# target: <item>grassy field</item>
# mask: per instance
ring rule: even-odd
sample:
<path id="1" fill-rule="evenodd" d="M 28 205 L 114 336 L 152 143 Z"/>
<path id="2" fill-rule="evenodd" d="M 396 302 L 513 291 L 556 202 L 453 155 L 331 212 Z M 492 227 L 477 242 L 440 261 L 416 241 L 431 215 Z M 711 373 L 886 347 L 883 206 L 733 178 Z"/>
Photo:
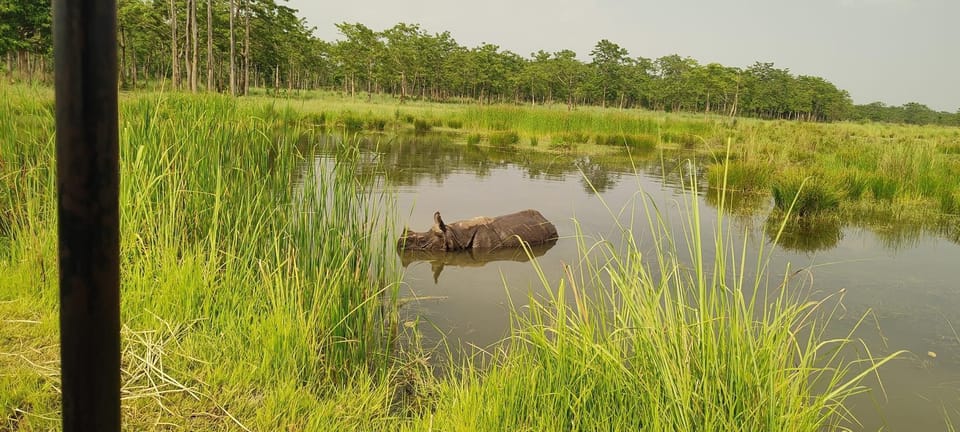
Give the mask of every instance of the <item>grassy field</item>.
<path id="1" fill-rule="evenodd" d="M 960 129 L 947 127 L 844 123 L 829 124 L 730 118 L 713 115 L 682 114 L 583 107 L 571 112 L 564 106 L 486 106 L 413 102 L 402 105 L 384 96 L 345 98 L 332 93 L 309 93 L 278 101 L 254 96 L 257 101 L 295 108 L 304 114 L 306 124 L 338 131 L 380 130 L 393 131 L 409 129 L 457 132 L 467 144 L 507 147 L 528 151 L 598 155 L 621 154 L 626 149 L 637 155 L 656 149 L 693 151 L 717 162 L 724 158 L 728 140 L 734 144 L 727 188 L 736 191 L 759 192 L 772 196 L 792 194 L 804 179 L 812 178 L 804 202 L 817 210 L 834 210 L 848 220 L 879 216 L 922 222 L 960 215 Z M 721 164 L 713 163 L 708 178 L 715 187 Z M 797 214 L 808 214 L 806 206 Z M 776 200 L 782 212 L 782 200 Z"/>
<path id="2" fill-rule="evenodd" d="M 397 343 L 408 329 L 397 322 L 398 269 L 393 268 L 393 234 L 382 226 L 393 210 L 389 193 L 372 193 L 376 172 L 357 177 L 358 152 L 349 144 L 338 147 L 336 162 L 314 163 L 311 144 L 319 133 L 373 129 L 458 131 L 481 136 L 479 145 L 508 146 L 524 151 L 622 153 L 615 137 L 641 152 L 657 147 L 721 153 L 728 136 L 735 143 L 730 164 L 712 175 L 731 184 L 744 164 L 756 164 L 771 188 L 781 177 L 779 163 L 802 174 L 818 165 L 807 158 L 834 158 L 837 171 L 846 164 L 897 164 L 898 172 L 871 171 L 899 179 L 891 203 L 933 205 L 958 177 L 940 178 L 957 165 L 953 130 L 853 125 L 733 122 L 726 119 L 586 109 L 571 113 L 550 107 L 485 107 L 340 100 L 337 96 L 282 100 L 172 94 L 124 94 L 121 103 L 121 230 L 124 420 L 129 430 L 662 430 L 821 430 L 852 421 L 842 405 L 846 397 L 863 389 L 858 382 L 887 359 L 848 357 L 853 339 L 825 340 L 821 331 L 836 301 L 812 303 L 797 290 L 758 291 L 764 280 L 743 280 L 746 267 L 763 276 L 767 262 L 745 262 L 739 245 L 727 244 L 727 228 L 722 219 L 715 239 L 700 239 L 699 211 L 691 184 L 688 228 L 684 233 L 668 233 L 649 206 L 632 228 L 658 233 L 653 256 L 630 240 L 623 251 L 580 242 L 584 257 L 563 282 L 542 281 L 554 297 L 552 302 L 532 302 L 527 314 L 516 313 L 513 334 L 484 369 L 452 364 L 450 374 L 436 377 L 419 346 Z M 56 238 L 52 92 L 48 89 L 0 86 L 0 430 L 55 430 L 59 425 Z M 894 145 L 881 145 L 851 131 L 878 138 L 893 133 Z M 703 256 L 704 242 L 715 242 L 722 256 Z M 867 186 L 859 200 L 872 203 L 881 199 Z M 904 170 L 931 170 L 927 180 L 910 177 Z M 870 151 L 843 150 L 845 142 L 858 142 Z M 849 141 L 824 143 L 820 135 Z M 756 175 L 738 174 L 747 183 Z"/>

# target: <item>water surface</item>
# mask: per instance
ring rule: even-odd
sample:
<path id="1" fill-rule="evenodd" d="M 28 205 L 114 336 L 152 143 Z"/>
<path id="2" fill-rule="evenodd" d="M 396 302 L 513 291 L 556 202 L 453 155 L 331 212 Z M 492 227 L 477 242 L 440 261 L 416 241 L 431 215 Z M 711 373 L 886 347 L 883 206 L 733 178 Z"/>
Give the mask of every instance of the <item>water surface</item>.
<path id="1" fill-rule="evenodd" d="M 768 217 L 771 205 L 769 197 L 730 197 L 733 214 L 728 216 L 734 244 L 747 243 L 748 255 L 770 254 L 770 272 L 775 282 L 786 272 L 796 272 L 797 288 L 810 287 L 815 298 L 844 292 L 842 317 L 830 324 L 829 335 L 843 337 L 868 310 L 873 313 L 857 334 L 867 342 L 874 356 L 905 348 L 912 353 L 881 368 L 885 397 L 873 380 L 874 392 L 852 399 L 851 406 L 866 430 L 945 430 L 945 411 L 958 423 L 960 404 L 960 339 L 951 325 L 960 328 L 960 290 L 955 277 L 960 260 L 957 227 L 906 226 L 890 221 L 839 222 L 787 229 L 778 245 L 771 243 L 779 224 Z M 672 231 L 682 236 L 687 204 L 683 194 L 683 180 L 694 176 L 705 182 L 691 155 L 634 155 L 630 157 L 581 158 L 485 149 L 450 143 L 447 137 L 379 139 L 369 158 L 386 171 L 390 188 L 397 193 L 399 217 L 395 224 L 420 231 L 430 228 L 434 211 L 440 211 L 447 223 L 480 215 L 495 216 L 533 207 L 556 225 L 561 237 L 555 245 L 538 250 L 538 261 L 553 287 L 562 277 L 562 263 L 574 264 L 581 258 L 573 236 L 578 228 L 591 240 L 619 241 L 623 234 L 618 226 L 632 226 L 641 246 L 649 246 L 642 200 L 646 196 L 663 214 Z M 511 307 L 522 308 L 529 295 L 542 299 L 548 294 L 525 257 L 501 256 L 487 263 L 469 254 L 437 260 L 404 260 L 403 316 L 423 334 L 426 346 L 443 342 L 453 348 L 491 348 L 509 333 Z M 712 238 L 717 216 L 715 199 L 702 186 L 699 194 L 703 238 Z M 707 242 L 705 254 L 712 256 L 712 243 Z"/>

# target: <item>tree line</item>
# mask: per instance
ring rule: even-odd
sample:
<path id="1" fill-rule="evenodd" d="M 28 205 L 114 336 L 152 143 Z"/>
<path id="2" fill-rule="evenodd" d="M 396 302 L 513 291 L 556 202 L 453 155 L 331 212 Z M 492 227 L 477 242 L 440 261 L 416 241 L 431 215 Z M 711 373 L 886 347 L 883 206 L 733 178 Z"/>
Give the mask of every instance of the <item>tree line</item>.
<path id="1" fill-rule="evenodd" d="M 353 95 L 387 93 L 399 98 L 486 103 L 566 104 L 571 109 L 579 105 L 710 113 L 735 116 L 815 121 L 864 120 L 920 124 L 960 125 L 960 113 L 938 112 L 916 102 L 892 107 L 879 102 L 854 106 L 848 93 L 821 77 L 794 74 L 763 61 L 744 68 L 705 63 L 675 54 L 658 58 L 632 57 L 626 49 L 608 40 L 598 41 L 585 62 L 573 50 L 538 51 L 527 58 L 489 43 L 469 48 L 458 43 L 448 32 L 430 33 L 416 24 L 401 23 L 380 32 L 358 23 L 336 24 L 342 36 L 338 41 L 319 40 L 294 9 L 265 0 L 118 0 L 118 52 L 121 87 L 137 88 L 162 82 L 176 89 L 246 95 L 252 85 L 276 92 L 327 88 Z M 49 0 L 0 0 L 0 56 L 5 57 L 5 71 L 10 80 L 49 80 L 52 50 L 50 4 Z"/>

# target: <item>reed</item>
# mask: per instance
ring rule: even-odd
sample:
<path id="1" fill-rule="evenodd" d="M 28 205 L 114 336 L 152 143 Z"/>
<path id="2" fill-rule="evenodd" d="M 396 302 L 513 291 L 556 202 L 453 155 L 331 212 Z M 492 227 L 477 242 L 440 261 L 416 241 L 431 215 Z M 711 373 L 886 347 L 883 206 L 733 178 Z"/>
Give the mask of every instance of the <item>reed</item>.
<path id="1" fill-rule="evenodd" d="M 324 127 L 353 123 L 411 128 L 406 124 L 458 121 L 471 135 L 495 131 L 545 137 L 656 136 L 675 130 L 707 138 L 696 145 L 713 146 L 714 134 L 748 134 L 734 153 L 738 160 L 762 160 L 786 169 L 772 174 L 783 214 L 829 212 L 845 191 L 828 175 L 819 195 L 801 195 L 819 184 L 801 174 L 806 165 L 830 156 L 834 167 L 856 167 L 867 174 L 877 159 L 891 167 L 901 155 L 903 171 L 930 170 L 929 179 L 898 186 L 896 194 L 940 194 L 942 208 L 957 208 L 955 181 L 941 176 L 958 168 L 938 150 L 915 155 L 912 146 L 886 150 L 864 138 L 864 153 L 892 157 L 875 159 L 842 150 L 846 133 L 882 133 L 857 126 L 796 126 L 746 121 L 735 127 L 717 119 L 649 113 L 535 108 L 416 105 L 402 107 L 321 101 L 238 100 L 214 95 L 126 95 L 121 106 L 121 227 L 124 419 L 130 430 L 184 429 L 193 430 L 612 430 L 823 430 L 853 421 L 842 405 L 848 396 L 864 390 L 860 381 L 891 358 L 850 358 L 853 337 L 826 339 L 823 324 L 837 313 L 837 297 L 813 302 L 791 277 L 776 278 L 767 258 L 746 259 L 746 246 L 733 244 L 725 221 L 727 186 L 717 188 L 718 223 L 703 227 L 694 184 L 685 193 L 685 230 L 670 233 L 662 215 L 645 199 L 636 206 L 619 242 L 591 242 L 583 232 L 563 241 L 576 241 L 582 253 L 561 282 L 540 279 L 550 296 L 529 299 L 529 308 L 515 308 L 513 334 L 485 370 L 456 364 L 450 376 L 435 378 L 417 355 L 397 348 L 396 300 L 399 271 L 392 267 L 391 195 L 349 137 L 334 139 L 335 158 L 318 157 L 313 151 Z M 44 89 L 0 86 L 0 317 L 0 401 L 11 429 L 27 431 L 58 429 L 56 238 L 52 92 Z M 738 169 L 726 166 L 718 184 L 727 185 Z M 861 200 L 875 195 L 865 177 Z M 556 169 L 550 155 L 542 157 L 543 170 Z M 648 243 L 639 241 L 640 229 L 653 234 Z M 888 174 L 901 185 L 909 174 Z M 783 237 L 785 224 L 778 224 L 773 237 Z M 938 131 L 920 140 L 938 140 Z"/>
<path id="2" fill-rule="evenodd" d="M 716 227 L 702 227 L 695 185 L 690 185 L 684 201 L 686 224 L 683 234 L 668 231 L 663 215 L 647 200 L 627 211 L 638 225 L 622 225 L 622 242 L 590 242 L 581 231 L 574 235 L 582 256 L 557 284 L 540 277 L 550 296 L 541 300 L 530 296 L 528 308 L 515 310 L 513 331 L 506 348 L 494 354 L 493 366 L 485 371 L 459 366 L 461 379 L 441 381 L 437 386 L 436 407 L 429 421 L 412 424 L 408 430 L 705 430 L 741 431 L 772 430 L 809 431 L 838 430 L 855 421 L 844 408 L 845 399 L 865 390 L 861 381 L 899 353 L 881 358 L 847 358 L 859 344 L 854 338 L 827 338 L 823 324 L 841 315 L 840 294 L 813 302 L 787 268 L 782 279 L 770 280 L 769 256 L 762 252 L 755 262 L 747 258 L 746 245 L 732 244 L 722 205 Z M 650 244 L 641 244 L 636 233 L 641 230 L 654 233 Z M 717 233 L 712 240 L 702 236 L 703 230 Z M 712 259 L 705 250 L 718 251 Z"/>
<path id="3" fill-rule="evenodd" d="M 348 138 L 337 144 L 336 158 L 320 162 L 301 142 L 312 142 L 312 129 L 293 108 L 256 104 L 245 105 L 226 97 L 159 94 L 126 100 L 121 106 L 120 139 L 121 167 L 121 234 L 124 407 L 126 425 L 134 429 L 155 429 L 166 423 L 190 429 L 230 428 L 277 429 L 319 417 L 334 418 L 338 389 L 356 388 L 350 406 L 368 406 L 364 416 L 335 420 L 341 428 L 356 428 L 388 413 L 395 321 L 390 304 L 395 297 L 396 275 L 391 257 L 393 237 L 384 223 L 392 208 L 388 194 L 373 192 L 373 177 L 358 175 L 358 153 Z M 9 247 L 0 248 L 0 303 L 5 317 L 24 324 L 0 330 L 0 401 L 6 412 L 24 411 L 17 430 L 46 430 L 59 426 L 55 351 L 35 347 L 56 346 L 56 233 L 53 167 L 52 115 L 48 98 L 25 93 L 5 93 L 0 108 L 0 128 L 5 129 L 0 157 L 5 167 L 0 182 Z"/>

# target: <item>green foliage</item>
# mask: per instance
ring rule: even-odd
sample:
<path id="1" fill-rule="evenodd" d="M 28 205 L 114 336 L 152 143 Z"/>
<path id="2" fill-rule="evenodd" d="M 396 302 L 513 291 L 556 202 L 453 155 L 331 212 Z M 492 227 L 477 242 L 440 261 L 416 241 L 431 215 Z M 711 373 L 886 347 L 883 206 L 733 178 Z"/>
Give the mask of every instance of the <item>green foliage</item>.
<path id="1" fill-rule="evenodd" d="M 836 185 L 818 176 L 806 176 L 802 173 L 797 171 L 786 171 L 777 175 L 773 182 L 772 191 L 775 208 L 785 214 L 789 214 L 800 218 L 818 215 L 838 210 L 840 205 L 840 194 Z"/>
<path id="2" fill-rule="evenodd" d="M 367 129 L 371 130 L 380 131 L 384 131 L 388 120 L 381 118 L 371 118 L 366 121 L 366 125 Z"/>
<path id="3" fill-rule="evenodd" d="M 676 131 L 666 131 L 661 136 L 662 141 L 667 143 L 678 144 L 684 148 L 688 149 L 692 149 L 698 144 L 702 142 L 702 139 L 689 132 L 683 131 L 684 132 Z"/>
<path id="4" fill-rule="evenodd" d="M 361 130 L 364 128 L 365 122 L 362 118 L 349 113 L 346 113 L 339 118 L 338 125 L 344 132 L 356 132 Z"/>
<path id="5" fill-rule="evenodd" d="M 446 123 L 447 127 L 448 127 L 452 129 L 461 129 L 463 126 L 463 122 L 459 120 L 452 119 L 448 119 Z"/>
<path id="6" fill-rule="evenodd" d="M 648 204 L 643 228 L 624 227 L 624 246 L 619 249 L 607 242 L 588 243 L 580 231 L 574 236 L 580 251 L 579 265 L 566 267 L 567 278 L 554 284 L 540 276 L 549 295 L 543 299 L 529 298 L 529 306 L 517 312 L 508 348 L 496 353 L 491 366 L 485 371 L 470 369 L 438 384 L 435 406 L 430 412 L 430 423 L 411 425 L 410 430 L 659 430 L 749 431 L 766 430 L 816 431 L 840 429 L 849 416 L 844 405 L 847 398 L 863 391 L 863 378 L 903 352 L 880 358 L 846 359 L 836 353 L 857 347 L 860 341 L 826 335 L 823 323 L 841 318 L 843 308 L 838 297 L 809 302 L 809 287 L 797 286 L 789 276 L 778 282 L 783 289 L 764 291 L 770 257 L 761 256 L 754 262 L 741 262 L 729 238 L 718 234 L 711 244 L 702 243 L 699 236 L 684 238 L 672 234 L 658 222 L 662 217 Z M 685 232 L 697 232 L 701 227 L 696 194 L 689 190 L 684 197 L 691 207 Z M 652 230 L 657 241 L 641 248 L 630 232 Z M 722 211 L 712 232 L 728 233 Z M 711 259 L 706 251 L 727 251 Z M 645 212 L 635 207 L 632 214 Z"/>
<path id="7" fill-rule="evenodd" d="M 707 183 L 712 188 L 724 187 L 729 191 L 733 191 L 745 193 L 756 193 L 767 190 L 770 186 L 771 170 L 767 164 L 740 160 L 732 160 L 726 163 L 716 163 L 709 166 L 707 170 Z"/>
<path id="8" fill-rule="evenodd" d="M 557 134 L 551 137 L 551 142 L 554 144 L 583 144 L 588 143 L 590 139 L 589 135 L 585 132 L 581 132 L 569 132 Z"/>
<path id="9" fill-rule="evenodd" d="M 382 228 L 391 206 L 369 190 L 374 183 L 357 169 L 358 155 L 347 139 L 331 164 L 315 164 L 311 153 L 300 148 L 301 141 L 314 142 L 310 128 L 301 128 L 303 114 L 225 97 L 164 94 L 125 100 L 120 107 L 120 184 L 124 403 L 125 425 L 136 430 L 156 430 L 158 421 L 194 430 L 256 429 L 274 430 L 321 419 L 347 429 L 368 429 L 389 412 L 388 354 L 393 350 L 391 313 L 383 305 L 391 298 L 387 276 L 392 264 L 393 236 Z M 31 413 L 16 423 L 17 430 L 56 430 L 59 408 L 56 338 L 56 230 L 53 121 L 46 107 L 53 95 L 0 89 L 0 165 L 18 167 L 16 180 L 4 169 L 0 175 L 0 201 L 8 211 L 9 233 L 0 234 L 0 314 L 21 324 L 0 325 L 0 362 L 0 404 L 8 414 L 16 410 Z M 339 409 L 364 412 L 329 421 Z M 351 398 L 330 397 L 352 388 Z"/>
<path id="10" fill-rule="evenodd" d="M 634 135 L 632 134 L 598 134 L 595 138 L 595 143 L 599 145 L 614 146 L 623 146 L 642 151 L 649 151 L 654 149 L 657 144 L 657 140 L 655 136 L 643 134 Z"/>
<path id="11" fill-rule="evenodd" d="M 300 97 L 302 90 L 321 88 L 336 89 L 349 97 L 370 99 L 387 92 L 403 101 L 420 98 L 456 101 L 471 100 L 483 104 L 513 100 L 545 105 L 560 104 L 572 109 L 579 105 L 612 106 L 678 112 L 693 112 L 814 121 L 856 120 L 960 126 L 960 113 L 936 112 L 916 101 L 892 108 L 881 103 L 853 106 L 849 93 L 820 77 L 793 74 L 770 63 L 757 62 L 747 68 L 729 67 L 715 63 L 703 64 L 692 58 L 673 54 L 654 59 L 635 57 L 615 42 L 603 38 L 590 50 L 590 63 L 580 61 L 576 52 L 565 48 L 551 53 L 541 50 L 526 58 L 491 44 L 469 47 L 459 44 L 448 32 L 432 33 L 415 23 L 400 23 L 378 31 L 360 23 L 337 23 L 341 38 L 331 42 L 317 39 L 297 10 L 274 0 L 236 2 L 232 12 L 228 2 L 210 2 L 210 19 L 200 3 L 196 16 L 203 40 L 209 24 L 211 59 L 201 45 L 196 65 L 192 65 L 184 26 L 188 13 L 183 3 L 164 0 L 119 0 L 117 6 L 120 52 L 120 76 L 122 88 L 145 87 L 161 89 L 170 77 L 171 22 L 180 23 L 176 37 L 180 44 L 178 81 L 186 82 L 187 71 L 196 68 L 201 75 L 212 65 L 212 82 L 197 78 L 206 91 L 229 91 L 229 69 L 219 63 L 230 56 L 230 16 L 235 16 L 234 32 L 247 53 L 238 78 L 243 94 L 261 90 L 275 96 Z M 48 60 L 52 49 L 50 2 L 0 0 L 0 54 L 24 54 L 34 66 L 39 58 Z M 31 65 L 11 76 L 34 75 L 49 76 L 53 61 L 45 61 L 45 71 Z M 266 89 L 242 88 L 247 80 Z M 513 124 L 506 124 L 496 130 L 516 129 Z M 693 145 L 687 140 L 678 140 L 681 145 Z"/>
<path id="12" fill-rule="evenodd" d="M 607 241 L 589 246 L 582 232 L 572 236 L 583 254 L 561 282 L 542 281 L 550 295 L 515 313 L 512 337 L 484 371 L 460 364 L 440 379 L 417 360 L 397 352 L 393 236 L 383 225 L 391 219 L 389 194 L 374 193 L 374 169 L 362 169 L 359 150 L 348 139 L 335 146 L 336 160 L 316 158 L 302 143 L 319 141 L 305 112 L 255 99 L 167 94 L 127 98 L 121 106 L 120 143 L 125 425 L 134 430 L 158 430 L 173 424 L 188 430 L 564 430 L 837 430 L 847 396 L 862 390 L 861 380 L 890 358 L 848 362 L 833 354 L 847 350 L 854 341 L 825 335 L 819 318 L 835 313 L 828 302 L 811 302 L 787 279 L 769 295 L 753 289 L 768 280 L 767 263 L 740 263 L 725 237 L 716 237 L 712 245 L 667 232 L 658 214 L 646 213 L 654 244 L 639 245 L 627 226 L 622 250 Z M 0 202 L 9 232 L 0 234 L 0 353 L 0 406 L 14 413 L 1 424 L 22 430 L 56 430 L 58 417 L 56 247 L 54 130 L 50 91 L 0 88 Z M 900 169 L 956 170 L 906 146 L 884 161 L 886 167 L 906 158 Z M 692 189 L 682 199 L 690 200 L 687 233 L 700 232 L 698 197 Z M 326 116 L 322 123 L 389 118 L 392 107 L 383 114 Z M 930 183 L 953 194 L 945 206 L 956 208 L 958 190 L 945 180 Z M 753 143 L 738 151 L 775 157 L 776 150 Z M 714 232 L 727 233 L 722 213 Z M 412 388 L 421 399 L 414 404 L 406 399 Z M 792 125 L 783 135 L 798 135 Z M 723 251 L 710 261 L 708 251 Z"/>
<path id="13" fill-rule="evenodd" d="M 414 127 L 416 133 L 421 134 L 427 133 L 432 129 L 432 125 L 427 120 L 421 119 L 417 119 L 413 121 Z"/>
<path id="14" fill-rule="evenodd" d="M 475 145 L 479 144 L 482 138 L 482 135 L 477 133 L 473 133 L 468 135 L 467 136 L 466 141 L 468 145 Z"/>
<path id="15" fill-rule="evenodd" d="M 501 147 L 510 147 L 516 145 L 520 140 L 519 134 L 515 131 L 497 131 L 491 133 L 488 137 L 488 141 L 492 146 Z"/>

